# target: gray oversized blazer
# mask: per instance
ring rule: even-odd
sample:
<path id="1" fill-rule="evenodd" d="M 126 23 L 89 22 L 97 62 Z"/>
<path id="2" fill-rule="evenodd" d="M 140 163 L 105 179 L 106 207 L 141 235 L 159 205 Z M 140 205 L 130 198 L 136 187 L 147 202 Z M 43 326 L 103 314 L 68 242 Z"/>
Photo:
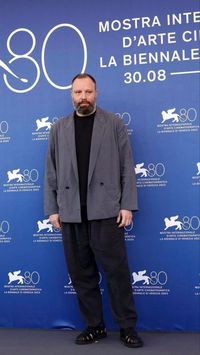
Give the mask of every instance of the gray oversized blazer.
<path id="1" fill-rule="evenodd" d="M 91 220 L 108 218 L 117 216 L 120 209 L 137 210 L 137 196 L 134 167 L 129 139 L 126 129 L 122 120 L 111 113 L 109 113 L 97 107 L 92 134 L 88 179 L 87 207 L 88 219 Z M 48 215 L 58 213 L 62 222 L 81 222 L 79 187 L 78 173 L 76 155 L 74 124 L 73 113 L 67 117 L 61 119 L 52 126 L 50 133 L 45 175 L 45 214 Z"/>

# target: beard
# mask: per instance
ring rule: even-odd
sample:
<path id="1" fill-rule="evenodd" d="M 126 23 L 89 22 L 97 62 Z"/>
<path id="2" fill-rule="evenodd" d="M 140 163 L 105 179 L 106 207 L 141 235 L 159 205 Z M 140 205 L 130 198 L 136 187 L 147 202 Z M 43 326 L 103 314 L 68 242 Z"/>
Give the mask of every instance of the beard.
<path id="1" fill-rule="evenodd" d="M 74 102 L 74 107 L 77 113 L 77 114 L 84 115 L 89 115 L 94 112 L 96 105 L 91 103 L 87 101 L 82 101 L 81 103 L 77 103 L 75 104 Z"/>

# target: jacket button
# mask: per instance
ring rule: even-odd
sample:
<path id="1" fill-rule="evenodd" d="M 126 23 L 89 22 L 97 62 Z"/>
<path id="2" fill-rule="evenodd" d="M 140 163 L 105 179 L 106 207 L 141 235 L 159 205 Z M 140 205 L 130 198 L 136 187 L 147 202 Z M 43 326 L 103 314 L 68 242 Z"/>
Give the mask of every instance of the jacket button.
<path id="1" fill-rule="evenodd" d="M 102 182 L 100 182 L 100 185 L 103 186 L 105 184 Z"/>
<path id="2" fill-rule="evenodd" d="M 66 189 L 69 189 L 69 186 L 66 186 Z"/>

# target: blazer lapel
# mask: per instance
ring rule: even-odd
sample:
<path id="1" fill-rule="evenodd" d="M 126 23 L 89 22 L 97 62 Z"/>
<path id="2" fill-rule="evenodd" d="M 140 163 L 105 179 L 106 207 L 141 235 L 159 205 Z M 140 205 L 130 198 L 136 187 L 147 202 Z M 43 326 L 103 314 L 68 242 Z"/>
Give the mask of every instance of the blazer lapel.
<path id="1" fill-rule="evenodd" d="M 75 135 L 74 122 L 74 117 L 72 113 L 66 121 L 66 129 L 64 129 L 64 132 L 66 132 L 66 140 L 68 147 L 68 152 L 71 156 L 72 164 L 77 181 L 79 180 L 78 177 L 77 157 L 76 154 Z"/>
<path id="2" fill-rule="evenodd" d="M 105 120 L 103 116 L 98 112 L 98 108 L 97 111 L 94 121 L 94 124 L 93 129 L 91 142 L 90 157 L 89 165 L 88 180 L 88 185 L 90 183 L 95 166 L 95 165 L 102 140 L 104 134 L 105 128 Z"/>

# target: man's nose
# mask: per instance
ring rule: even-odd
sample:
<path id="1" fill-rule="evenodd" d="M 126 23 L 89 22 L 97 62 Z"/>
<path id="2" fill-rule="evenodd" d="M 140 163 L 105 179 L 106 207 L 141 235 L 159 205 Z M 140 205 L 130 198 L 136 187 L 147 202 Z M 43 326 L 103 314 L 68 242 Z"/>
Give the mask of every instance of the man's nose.
<path id="1" fill-rule="evenodd" d="M 86 99 L 87 95 L 85 91 L 84 90 L 81 94 L 81 99 Z"/>

